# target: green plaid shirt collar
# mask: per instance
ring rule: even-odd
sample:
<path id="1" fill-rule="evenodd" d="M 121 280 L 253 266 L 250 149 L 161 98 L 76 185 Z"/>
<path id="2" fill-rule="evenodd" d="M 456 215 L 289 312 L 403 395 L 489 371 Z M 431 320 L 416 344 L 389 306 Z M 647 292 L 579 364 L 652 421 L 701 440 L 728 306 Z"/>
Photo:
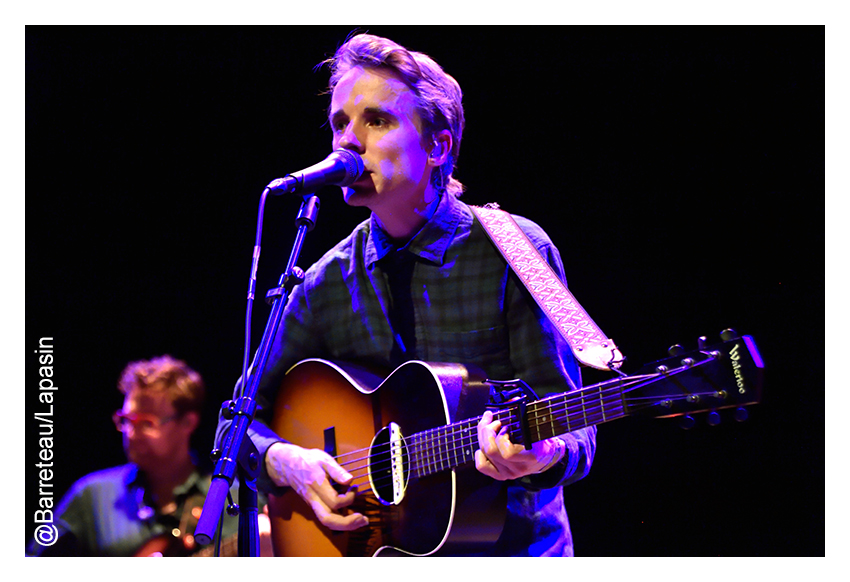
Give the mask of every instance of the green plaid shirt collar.
<path id="1" fill-rule="evenodd" d="M 463 206 L 453 195 L 443 195 L 434 214 L 411 240 L 403 247 L 397 250 L 406 250 L 421 259 L 442 266 L 444 262 L 446 251 L 454 238 L 459 225 L 464 213 Z M 372 269 L 375 263 L 385 257 L 392 251 L 398 249 L 392 240 L 379 225 L 377 218 L 373 214 L 370 220 L 370 233 L 366 242 L 365 251 L 366 267 Z"/>

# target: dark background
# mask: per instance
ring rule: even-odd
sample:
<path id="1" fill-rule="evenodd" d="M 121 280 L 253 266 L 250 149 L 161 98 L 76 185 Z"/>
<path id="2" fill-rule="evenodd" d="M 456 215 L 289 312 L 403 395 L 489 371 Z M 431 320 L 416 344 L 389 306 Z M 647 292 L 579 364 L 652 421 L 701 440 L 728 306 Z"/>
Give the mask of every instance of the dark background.
<path id="1" fill-rule="evenodd" d="M 589 477 L 565 490 L 578 555 L 815 556 L 824 554 L 824 28 L 818 27 L 413 28 L 363 27 L 433 56 L 464 87 L 467 124 L 456 176 L 468 186 L 464 201 L 477 204 L 493 201 L 542 225 L 560 248 L 572 292 L 628 357 L 627 372 L 663 356 L 673 342 L 694 348 L 700 334 L 714 340 L 726 326 L 756 337 L 767 366 L 765 397 L 741 425 L 728 418 L 714 429 L 699 418 L 695 428 L 683 432 L 674 421 L 627 419 L 599 427 L 597 457 Z M 331 149 L 325 119 L 327 70 L 313 71 L 356 26 L 342 27 L 244 28 L 26 27 L 26 428 L 27 541 L 34 527 L 37 385 L 34 350 L 40 336 L 54 337 L 56 382 L 55 487 L 60 494 L 85 473 L 124 462 L 121 444 L 109 418 L 122 400 L 114 385 L 126 362 L 167 353 L 185 360 L 206 378 L 211 410 L 197 447 L 204 455 L 211 449 L 214 413 L 241 371 L 245 301 L 260 191 L 270 180 L 319 162 Z M 290 249 L 298 201 L 274 198 L 267 205 L 257 295 L 275 285 Z M 321 191 L 322 210 L 299 263 L 306 268 L 367 215 L 344 205 L 337 188 Z M 269 310 L 261 299 L 255 304 L 253 348 L 259 341 Z"/>

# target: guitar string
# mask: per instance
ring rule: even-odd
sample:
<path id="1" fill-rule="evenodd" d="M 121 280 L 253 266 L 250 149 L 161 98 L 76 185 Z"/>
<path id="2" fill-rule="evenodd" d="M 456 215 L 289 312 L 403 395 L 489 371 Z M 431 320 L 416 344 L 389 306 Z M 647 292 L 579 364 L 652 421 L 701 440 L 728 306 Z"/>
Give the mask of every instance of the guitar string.
<path id="1" fill-rule="evenodd" d="M 568 429 L 557 432 L 561 434 L 623 416 L 620 392 L 624 395 L 640 386 L 623 386 L 624 382 L 620 379 L 613 388 L 602 391 L 602 384 L 585 388 L 579 391 L 558 395 L 533 403 L 529 407 L 534 414 L 529 416 L 530 420 L 551 417 L 550 423 L 561 423 L 566 418 Z M 477 436 L 471 433 L 471 429 L 482 417 L 427 430 L 410 437 L 403 437 L 403 442 L 419 436 L 416 443 L 406 443 L 414 459 L 408 462 L 414 472 L 421 468 L 427 474 L 464 464 L 471 460 L 472 450 L 468 448 L 477 441 Z M 509 432 L 516 433 L 520 422 L 509 422 L 512 415 L 508 410 L 496 414 L 494 418 L 508 422 L 504 425 Z M 613 397 L 618 403 L 613 415 L 605 415 L 605 408 Z M 656 397 L 642 399 L 630 398 L 630 402 L 651 401 L 654 406 L 660 399 Z M 345 465 L 367 461 L 370 457 L 362 457 L 339 463 Z M 458 451 L 469 450 L 463 463 L 458 463 Z M 391 446 L 387 444 L 370 450 L 375 454 L 382 454 L 384 448 Z M 373 463 L 373 474 L 385 469 L 381 463 Z M 361 454 L 371 449 L 361 449 L 339 457 Z M 590 397 L 600 405 L 587 407 L 586 400 Z M 369 469 L 369 464 L 351 469 L 353 471 Z M 580 401 L 584 406 L 580 411 L 575 407 L 570 407 Z M 670 395 L 665 399 L 686 398 L 681 395 Z M 645 378 L 632 379 L 632 383 L 641 382 Z M 579 425 L 574 429 L 569 425 L 574 423 Z M 459 431 L 458 426 L 467 425 Z M 461 459 L 466 455 L 460 453 Z M 421 445 L 416 447 L 411 444 Z"/>
<path id="2" fill-rule="evenodd" d="M 403 437 L 406 442 L 416 438 L 417 451 L 420 457 L 430 457 L 435 458 L 434 451 L 445 447 L 446 439 L 458 432 L 458 427 L 462 427 L 461 433 L 478 423 L 482 417 L 475 418 L 462 421 L 448 425 L 425 430 L 414 435 Z M 338 456 L 337 460 L 343 467 L 358 462 L 367 462 L 371 454 L 386 454 L 390 444 L 383 444 L 377 447 L 357 450 Z M 508 419 L 511 414 L 507 411 L 496 412 L 495 418 L 504 421 L 503 415 Z M 360 455 L 357 459 L 344 459 L 353 455 Z M 613 395 L 619 400 L 619 392 Z M 461 447 L 466 447 L 470 443 L 463 443 Z M 413 443 L 407 442 L 409 450 Z M 431 464 L 438 462 L 434 460 Z"/>
<path id="3" fill-rule="evenodd" d="M 598 392 L 601 385 L 586 387 L 580 390 L 557 395 L 546 398 L 529 406 L 544 404 L 550 400 L 554 400 L 560 397 L 572 400 L 577 400 L 583 397 L 582 393 L 593 391 L 594 395 Z M 607 394 L 604 398 L 620 398 L 620 392 L 626 392 L 629 388 L 629 382 L 632 383 L 642 381 L 646 378 L 645 377 L 634 377 L 626 381 L 615 379 L 616 383 L 613 387 L 606 390 Z M 453 424 L 427 429 L 416 434 L 425 435 L 450 428 L 456 424 L 461 424 L 471 420 L 480 421 L 480 416 L 473 419 L 466 419 Z M 374 449 L 368 448 L 366 449 L 361 449 L 338 455 L 338 460 L 351 455 L 367 453 Z M 344 461 L 350 463 L 359 460 L 364 460 L 365 456 L 359 459 Z M 380 447 L 388 447 L 388 444 Z"/>
<path id="4" fill-rule="evenodd" d="M 426 475 L 449 468 L 462 465 L 471 460 L 473 451 L 477 446 L 477 433 L 473 431 L 478 421 L 473 419 L 447 427 L 451 429 L 433 438 L 426 438 L 414 443 L 408 443 L 409 455 L 408 468 L 415 476 Z M 604 422 L 607 416 L 597 413 L 604 410 L 604 406 L 590 410 L 586 410 L 572 415 L 583 427 Z M 557 423 L 571 416 L 566 402 L 552 403 L 541 408 L 546 410 L 545 416 L 551 415 Z M 504 425 L 508 431 L 515 431 L 519 423 L 509 421 L 511 414 L 505 411 L 508 422 Z M 374 463 L 371 467 L 373 476 L 386 469 L 383 463 Z M 381 486 L 393 476 L 391 474 L 383 478 L 377 478 L 374 482 L 375 486 Z M 352 473 L 358 470 L 369 471 L 369 464 L 352 469 Z M 360 478 L 369 478 L 368 472 Z M 621 414 L 608 419 L 620 418 Z M 415 447 L 423 442 L 425 446 Z M 459 457 L 464 462 L 458 462 Z M 461 425 L 465 426 L 458 430 Z"/>
<path id="5" fill-rule="evenodd" d="M 567 421 L 567 430 L 560 430 L 561 434 L 624 416 L 623 403 L 619 403 L 619 413 L 607 418 L 605 412 L 606 400 L 614 398 L 618 401 L 627 397 L 628 393 L 664 377 L 671 377 L 712 361 L 707 359 L 694 364 L 667 372 L 613 379 L 572 392 L 556 395 L 530 404 L 529 408 L 535 414 L 528 419 L 538 426 L 538 440 L 543 440 L 540 434 L 538 418 L 547 418 L 553 432 L 555 422 Z M 476 425 L 481 417 L 430 429 L 402 439 L 414 458 L 412 462 L 408 459 L 409 471 L 429 474 L 469 462 L 469 458 L 462 463 L 457 462 L 457 451 L 468 449 L 467 457 L 472 457 L 473 448 L 468 448 L 477 441 L 477 435 L 472 435 L 472 426 Z M 630 403 L 649 402 L 651 406 L 658 405 L 664 400 L 680 400 L 690 396 L 683 394 L 674 394 L 661 397 L 629 398 Z M 493 418 L 505 422 L 501 417 L 506 415 L 508 422 L 503 425 L 509 434 L 516 435 L 520 422 L 510 423 L 511 411 L 498 411 Z M 363 449 L 340 455 L 337 459 L 355 454 L 384 454 L 383 448 L 393 446 L 389 443 L 370 449 Z M 350 472 L 370 469 L 369 456 L 340 462 L 343 466 L 366 461 L 366 465 L 354 468 Z M 385 462 L 371 465 L 373 473 L 386 471 Z M 569 424 L 572 417 L 583 421 L 574 430 Z M 414 447 L 404 442 L 419 436 L 416 444 L 425 446 Z M 598 406 L 586 407 L 586 397 L 597 402 Z M 581 411 L 569 406 L 581 401 Z M 565 415 L 555 414 L 557 409 L 562 409 Z M 452 436 L 451 449 L 447 439 Z M 453 465 L 449 455 L 455 456 Z M 384 479 L 392 479 L 391 473 Z M 544 411 L 543 415 L 537 414 L 540 410 Z M 601 411 L 601 417 L 596 414 Z"/>
<path id="6" fill-rule="evenodd" d="M 626 382 L 620 381 L 613 387 L 603 391 L 601 385 L 588 387 L 579 391 L 557 395 L 529 405 L 529 420 L 533 422 L 540 418 L 552 418 L 549 422 L 561 424 L 566 419 L 567 425 L 576 424 L 576 429 L 562 430 L 560 434 L 623 416 L 621 397 L 641 386 L 622 386 Z M 477 434 L 472 432 L 481 417 L 434 428 L 403 438 L 403 442 L 416 438 L 416 442 L 407 442 L 409 471 L 426 475 L 470 462 L 474 447 L 469 446 L 477 444 Z M 499 411 L 493 417 L 503 422 L 507 432 L 516 433 L 520 422 L 511 422 L 510 418 L 514 416 L 510 411 Z M 366 475 L 354 476 L 368 479 L 368 456 L 340 462 L 344 466 L 366 461 L 367 465 L 351 468 L 350 472 L 367 471 Z M 387 469 L 383 466 L 388 461 L 371 465 L 373 475 Z M 629 398 L 630 402 L 650 401 L 657 405 L 658 397 L 646 398 Z M 381 454 L 390 443 L 371 449 L 373 454 Z M 341 455 L 337 458 L 368 452 L 370 448 Z M 614 399 L 618 404 L 606 415 L 606 407 Z M 586 406 L 587 400 L 596 401 L 598 406 Z M 668 399 L 687 397 L 678 395 L 670 395 Z M 585 405 L 579 411 L 574 405 L 580 403 Z M 393 479 L 391 474 L 377 481 Z M 632 384 L 642 382 L 643 378 L 632 380 Z M 458 456 L 465 459 L 463 463 L 458 463 Z M 376 486 L 383 484 L 375 481 Z M 468 453 L 459 452 L 466 449 Z"/>
<path id="7" fill-rule="evenodd" d="M 438 434 L 420 438 L 408 444 L 409 455 L 414 457 L 410 470 L 422 472 L 428 474 L 454 466 L 459 466 L 470 461 L 477 446 L 477 425 L 480 419 L 471 419 L 439 429 Z M 497 413 L 496 418 L 502 421 L 507 430 L 519 424 L 508 421 L 512 415 L 507 411 Z M 591 424 L 605 417 L 598 415 L 574 414 L 576 419 L 583 418 Z M 556 420 L 565 417 L 553 410 L 542 416 L 552 415 Z M 372 467 L 374 472 L 379 472 L 383 467 L 384 463 L 375 463 Z M 547 410 L 559 408 L 563 408 L 563 403 L 553 406 L 546 406 Z M 368 470 L 369 464 L 353 469 Z M 405 437 L 409 440 L 413 437 Z"/>
<path id="8" fill-rule="evenodd" d="M 595 422 L 587 422 L 586 417 L 584 426 L 597 423 L 598 417 L 592 416 L 598 411 L 594 406 L 588 409 L 584 398 L 588 397 L 600 403 L 598 408 L 602 413 L 602 422 L 606 422 L 605 408 L 607 399 L 625 397 L 631 391 L 642 386 L 633 385 L 648 380 L 647 384 L 665 377 L 670 377 L 693 369 L 714 360 L 713 356 L 702 361 L 661 373 L 639 375 L 623 378 L 616 378 L 572 392 L 553 396 L 529 405 L 532 411 L 542 410 L 549 411 L 558 399 L 562 399 L 562 406 L 568 409 L 565 417 L 551 417 L 548 422 L 553 423 L 565 418 L 567 422 L 567 433 L 571 430 L 571 416 L 567 401 L 581 401 L 582 407 L 581 416 L 585 417 L 589 412 Z M 420 448 L 420 457 L 428 457 L 428 453 L 437 450 L 444 446 L 446 436 L 452 433 L 452 424 L 442 427 L 437 427 L 416 434 L 420 435 L 437 434 L 437 445 L 434 440 L 427 437 L 419 440 L 432 445 Z M 392 445 L 388 443 L 379 447 L 350 452 L 336 457 L 341 465 L 349 465 L 355 462 L 361 462 L 369 458 L 364 458 L 344 460 L 351 455 L 362 455 L 364 451 L 373 454 L 383 454 L 383 449 Z M 661 399 L 657 396 L 645 398 L 656 405 L 662 400 L 675 400 L 686 396 L 675 394 Z M 530 419 L 538 428 L 540 415 L 535 413 Z M 632 404 L 640 399 L 631 398 Z M 509 430 L 519 425 L 509 425 Z M 442 463 L 442 460 L 436 460 L 428 464 L 435 462 Z M 462 447 L 467 447 L 468 443 L 463 443 Z M 403 437 L 403 442 L 410 437 Z M 543 419 L 549 415 L 544 414 Z"/>
<path id="9" fill-rule="evenodd" d="M 448 440 L 430 439 L 426 446 L 417 451 L 414 462 L 407 462 L 410 466 L 407 473 L 411 477 L 423 477 L 455 467 L 461 466 L 470 460 L 472 452 L 477 448 L 477 435 L 474 431 L 477 421 L 460 431 L 456 429 L 451 433 L 446 433 L 455 435 L 449 444 Z M 349 470 L 353 476 L 351 484 L 357 486 L 371 482 L 374 487 L 382 487 L 392 480 L 392 474 L 381 477 L 376 477 L 381 471 L 381 466 L 385 463 L 376 463 L 371 466 L 372 472 L 371 479 L 369 473 L 370 465 L 366 464 Z M 587 418 L 591 421 L 580 428 L 604 422 L 602 415 L 575 414 L 576 418 Z M 463 462 L 458 462 L 458 450 L 469 449 L 468 459 Z M 519 426 L 518 422 L 514 423 L 508 422 L 508 430 L 515 429 Z M 563 416 L 553 415 L 557 418 L 564 418 Z M 461 457 L 465 457 L 464 453 L 460 453 Z M 366 472 L 358 475 L 358 471 Z M 612 420 L 621 416 L 614 416 Z M 433 451 L 442 451 L 437 454 Z M 450 457 L 455 457 L 453 462 Z M 670 396 L 681 398 L 686 397 Z M 457 425 L 448 425 L 454 427 Z"/>
<path id="10" fill-rule="evenodd" d="M 529 405 L 529 412 L 543 407 L 547 409 L 551 406 L 548 402 L 553 402 L 560 398 L 576 401 L 588 397 L 581 392 L 591 392 L 591 387 L 594 399 L 602 401 L 601 409 L 606 405 L 605 401 L 615 398 L 619 401 L 621 391 L 625 392 L 629 390 L 628 385 L 618 381 L 616 386 L 606 390 L 606 394 L 600 399 L 595 397 L 599 392 L 599 386 L 588 387 L 579 391 L 556 395 Z M 404 438 L 409 439 L 413 436 L 423 435 L 422 441 L 431 441 L 444 437 L 446 434 L 436 434 L 436 438 L 427 435 L 441 432 L 452 433 L 453 427 L 473 421 L 477 424 L 481 418 L 480 416 L 473 419 L 466 419 L 453 424 L 432 428 Z M 351 455 L 367 453 L 377 451 L 384 453 L 389 444 L 385 444 L 378 447 L 357 450 L 337 456 L 339 460 Z M 359 457 L 361 458 L 342 461 L 348 463 L 365 460 L 369 457 Z M 498 419 L 503 412 L 497 412 L 494 418 Z M 638 378 L 632 382 L 642 381 L 644 378 Z M 592 408 L 587 411 L 592 413 L 596 410 Z M 529 418 L 536 421 L 535 417 Z"/>

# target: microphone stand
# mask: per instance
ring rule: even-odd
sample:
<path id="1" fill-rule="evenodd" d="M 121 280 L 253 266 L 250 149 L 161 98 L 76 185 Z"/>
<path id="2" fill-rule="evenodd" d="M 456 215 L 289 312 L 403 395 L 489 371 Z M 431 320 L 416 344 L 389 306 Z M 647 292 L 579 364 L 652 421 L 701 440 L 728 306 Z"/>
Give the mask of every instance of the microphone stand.
<path id="1" fill-rule="evenodd" d="M 305 194 L 295 222 L 298 230 L 286 268 L 279 281 L 279 286 L 269 291 L 266 298 L 272 309 L 252 366 L 252 373 L 246 382 L 243 370 L 241 396 L 234 400 L 224 402 L 222 406 L 222 416 L 233 421 L 228 429 L 221 448 L 212 451 L 216 465 L 209 490 L 195 532 L 195 539 L 201 544 L 207 544 L 211 542 L 235 476 L 239 479 L 238 509 L 239 515 L 238 556 L 259 556 L 258 499 L 256 480 L 260 473 L 260 456 L 255 446 L 246 433 L 257 409 L 256 396 L 260 380 L 270 352 L 274 336 L 281 321 L 284 307 L 292 290 L 304 280 L 304 273 L 296 264 L 300 255 L 306 233 L 314 229 L 320 204 L 318 197 L 312 194 Z M 253 292 L 259 249 L 258 244 L 255 248 L 249 299 L 253 299 Z M 231 505 L 227 512 L 233 514 Z M 263 201 L 268 191 L 263 193 Z"/>

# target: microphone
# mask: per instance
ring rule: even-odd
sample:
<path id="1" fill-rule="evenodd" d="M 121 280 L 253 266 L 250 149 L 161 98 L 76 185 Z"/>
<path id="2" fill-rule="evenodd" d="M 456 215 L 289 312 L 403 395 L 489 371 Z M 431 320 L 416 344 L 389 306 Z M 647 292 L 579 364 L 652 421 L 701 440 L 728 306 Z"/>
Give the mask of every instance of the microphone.
<path id="1" fill-rule="evenodd" d="M 288 193 L 315 193 L 320 187 L 332 185 L 346 186 L 356 181 L 364 171 L 364 165 L 362 159 L 358 154 L 346 149 L 337 149 L 321 162 L 303 170 L 272 181 L 267 186 L 271 193 L 277 195 Z"/>

